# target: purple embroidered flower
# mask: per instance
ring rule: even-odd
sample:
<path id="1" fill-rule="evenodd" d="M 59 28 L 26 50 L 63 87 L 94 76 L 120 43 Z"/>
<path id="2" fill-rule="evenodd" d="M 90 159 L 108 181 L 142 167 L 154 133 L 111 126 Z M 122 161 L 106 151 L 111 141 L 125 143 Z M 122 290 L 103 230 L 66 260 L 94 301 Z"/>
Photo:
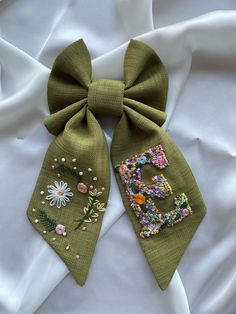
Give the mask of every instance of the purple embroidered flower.
<path id="1" fill-rule="evenodd" d="M 67 236 L 66 235 L 66 230 L 65 226 L 61 224 L 57 224 L 56 229 L 55 227 L 55 232 L 59 235 Z"/>
<path id="2" fill-rule="evenodd" d="M 189 215 L 189 210 L 186 208 L 185 208 L 181 210 L 182 216 L 185 217 Z"/>

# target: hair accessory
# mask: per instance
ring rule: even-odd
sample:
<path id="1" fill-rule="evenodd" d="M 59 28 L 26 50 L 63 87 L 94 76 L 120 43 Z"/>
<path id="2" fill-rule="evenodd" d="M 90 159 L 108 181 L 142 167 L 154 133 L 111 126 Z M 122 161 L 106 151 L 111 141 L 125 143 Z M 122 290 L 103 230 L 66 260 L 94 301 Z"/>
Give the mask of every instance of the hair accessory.
<path id="1" fill-rule="evenodd" d="M 63 260 L 77 283 L 81 285 L 85 283 L 99 234 L 105 209 L 107 205 L 110 186 L 109 154 L 104 134 L 96 118 L 97 115 L 115 116 L 120 118 L 114 132 L 111 150 L 111 157 L 123 202 L 131 220 L 136 234 L 143 251 L 161 289 L 166 289 L 183 254 L 205 214 L 205 206 L 195 180 L 187 163 L 180 151 L 161 127 L 166 118 L 165 110 L 168 85 L 167 71 L 155 51 L 145 44 L 136 40 L 130 40 L 124 59 L 124 81 L 103 79 L 92 80 L 91 57 L 82 39 L 64 49 L 55 60 L 48 84 L 48 102 L 51 115 L 45 118 L 45 124 L 49 132 L 56 136 L 47 151 L 27 213 L 29 219 L 34 227 Z"/>

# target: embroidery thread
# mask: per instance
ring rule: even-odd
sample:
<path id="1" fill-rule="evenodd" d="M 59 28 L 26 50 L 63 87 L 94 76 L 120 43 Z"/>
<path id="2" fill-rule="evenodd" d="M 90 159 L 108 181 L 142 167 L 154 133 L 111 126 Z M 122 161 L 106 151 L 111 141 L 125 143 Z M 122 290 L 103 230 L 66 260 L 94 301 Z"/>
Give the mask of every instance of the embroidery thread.
<path id="1" fill-rule="evenodd" d="M 152 235 L 159 233 L 160 230 L 167 226 L 172 226 L 192 213 L 191 207 L 189 205 L 187 197 L 184 193 L 177 195 L 174 199 L 175 208 L 164 214 L 160 212 L 155 203 L 155 198 L 164 199 L 172 194 L 172 188 L 163 174 L 157 175 L 152 178 L 152 184 L 145 184 L 142 178 L 142 166 L 146 164 L 151 164 L 160 169 L 163 169 L 169 165 L 169 163 L 166 157 L 164 150 L 161 145 L 157 145 L 150 148 L 144 152 L 115 166 L 115 171 L 120 174 L 122 182 L 126 188 L 126 193 L 130 202 L 131 207 L 138 219 L 142 227 L 139 235 L 143 238 L 149 237 Z"/>
<path id="2" fill-rule="evenodd" d="M 54 230 L 56 234 L 60 235 L 65 236 L 67 235 L 66 231 L 66 227 L 65 226 L 61 224 L 57 224 L 57 222 L 47 214 L 44 210 L 40 209 L 37 212 L 37 221 L 41 223 L 48 232 L 50 232 Z M 43 233 L 45 233 L 44 231 Z"/>
<path id="3" fill-rule="evenodd" d="M 103 189 L 100 191 L 98 191 L 95 187 L 94 189 L 89 191 L 88 203 L 87 206 L 84 207 L 83 212 L 84 210 L 84 215 L 82 218 L 74 220 L 75 222 L 79 222 L 78 223 L 74 230 L 75 230 L 79 229 L 82 224 L 85 223 L 89 223 L 94 222 L 96 223 L 99 216 L 99 211 L 101 212 L 105 211 L 105 204 L 100 202 L 97 198 L 102 195 L 103 191 Z M 82 228 L 83 231 L 86 230 L 86 226 Z"/>
<path id="4" fill-rule="evenodd" d="M 48 188 L 48 194 L 45 199 L 49 201 L 50 201 L 50 206 L 57 206 L 57 208 L 61 208 L 61 206 L 66 206 L 67 202 L 71 202 L 70 201 L 69 197 L 71 197 L 75 194 L 72 193 L 70 188 L 69 188 L 67 183 L 63 181 L 57 182 L 59 181 L 55 181 L 54 184 L 55 185 L 49 185 Z"/>

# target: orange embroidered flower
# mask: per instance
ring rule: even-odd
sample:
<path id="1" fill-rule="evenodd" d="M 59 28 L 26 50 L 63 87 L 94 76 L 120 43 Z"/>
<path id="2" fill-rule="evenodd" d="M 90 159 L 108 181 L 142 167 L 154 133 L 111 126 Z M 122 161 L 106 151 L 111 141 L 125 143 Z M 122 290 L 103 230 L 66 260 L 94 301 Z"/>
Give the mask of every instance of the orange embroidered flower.
<path id="1" fill-rule="evenodd" d="M 144 204 L 145 200 L 146 199 L 144 195 L 139 193 L 140 194 L 136 194 L 135 198 L 135 202 L 141 205 L 142 204 Z"/>

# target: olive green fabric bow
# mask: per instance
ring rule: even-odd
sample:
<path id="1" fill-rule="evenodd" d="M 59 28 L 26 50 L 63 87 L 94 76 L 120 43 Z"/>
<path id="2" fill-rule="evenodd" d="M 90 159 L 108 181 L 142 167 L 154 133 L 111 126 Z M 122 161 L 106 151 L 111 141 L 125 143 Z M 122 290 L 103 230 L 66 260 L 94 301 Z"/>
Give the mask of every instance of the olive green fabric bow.
<path id="1" fill-rule="evenodd" d="M 49 132 L 56 136 L 48 150 L 27 212 L 30 222 L 62 259 L 79 285 L 85 283 L 100 230 L 105 209 L 107 205 L 110 186 L 109 154 L 104 134 L 96 118 L 97 115 L 115 116 L 120 118 L 114 132 L 111 150 L 111 158 L 124 205 L 133 224 L 136 235 L 159 285 L 163 290 L 167 287 L 179 262 L 181 257 L 193 236 L 205 213 L 205 206 L 194 178 L 190 169 L 181 153 L 166 133 L 161 127 L 166 118 L 165 108 L 167 95 L 168 81 L 166 69 L 157 55 L 148 45 L 136 40 L 131 40 L 126 52 L 124 62 L 124 80 L 91 80 L 91 57 L 82 39 L 65 48 L 56 59 L 48 83 L 48 101 L 51 115 L 45 118 L 45 124 Z"/>

